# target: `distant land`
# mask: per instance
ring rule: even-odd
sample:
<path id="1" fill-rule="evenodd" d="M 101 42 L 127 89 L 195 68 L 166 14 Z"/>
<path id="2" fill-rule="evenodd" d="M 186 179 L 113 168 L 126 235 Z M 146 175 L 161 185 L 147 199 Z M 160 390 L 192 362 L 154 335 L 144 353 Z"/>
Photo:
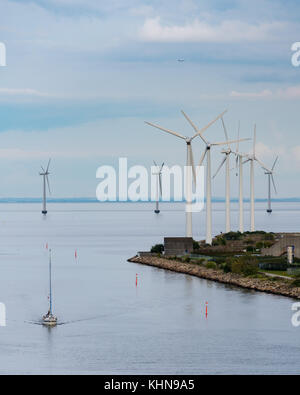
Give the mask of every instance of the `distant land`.
<path id="1" fill-rule="evenodd" d="M 133 202 L 129 201 L 125 202 L 100 202 L 95 198 L 80 197 L 78 198 L 47 198 L 48 203 L 108 203 L 154 203 L 152 202 Z M 0 197 L 0 204 L 11 203 L 42 203 L 42 198 L 15 198 L 7 197 L 9 198 Z M 296 202 L 294 203 L 300 202 L 300 197 L 295 197 L 293 198 L 282 198 L 272 199 L 272 202 L 276 203 L 277 202 L 283 203 Z M 225 203 L 225 199 L 216 197 L 211 200 L 215 203 Z M 236 197 L 230 200 L 233 203 L 238 203 L 239 200 Z M 267 199 L 258 199 L 254 200 L 257 202 L 267 202 Z M 183 203 L 177 201 L 171 200 L 170 203 Z M 244 199 L 244 202 L 248 203 L 251 200 L 247 199 Z M 164 203 L 169 203 L 168 201 Z"/>

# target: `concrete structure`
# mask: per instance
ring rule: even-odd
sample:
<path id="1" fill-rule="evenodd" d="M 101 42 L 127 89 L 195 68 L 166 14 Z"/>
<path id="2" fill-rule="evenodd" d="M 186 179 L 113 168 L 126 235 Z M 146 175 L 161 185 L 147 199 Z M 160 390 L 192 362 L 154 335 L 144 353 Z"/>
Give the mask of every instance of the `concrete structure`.
<path id="1" fill-rule="evenodd" d="M 168 256 L 182 255 L 189 254 L 193 251 L 193 238 L 189 237 L 167 237 L 165 238 L 164 239 L 164 254 Z"/>
<path id="2" fill-rule="evenodd" d="M 299 258 L 300 258 L 300 233 L 283 233 L 279 239 L 272 247 L 268 248 L 262 249 L 261 254 L 264 256 L 272 256 L 277 257 L 283 255 L 287 253 L 289 247 L 293 246 L 294 248 L 294 257 Z"/>
<path id="3" fill-rule="evenodd" d="M 157 253 L 152 253 L 148 251 L 140 251 L 137 253 L 139 257 L 148 257 L 157 256 Z"/>

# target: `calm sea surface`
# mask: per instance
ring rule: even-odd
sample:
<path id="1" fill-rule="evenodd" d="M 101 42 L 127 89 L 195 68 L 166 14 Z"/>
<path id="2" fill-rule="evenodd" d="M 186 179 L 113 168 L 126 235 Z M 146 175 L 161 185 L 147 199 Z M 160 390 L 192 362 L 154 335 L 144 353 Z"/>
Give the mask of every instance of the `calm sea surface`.
<path id="1" fill-rule="evenodd" d="M 184 213 L 180 204 L 163 204 L 161 216 L 154 215 L 152 204 L 49 204 L 49 215 L 44 219 L 40 213 L 40 204 L 0 204 L 0 302 L 5 303 L 7 311 L 7 326 L 0 328 L 0 373 L 43 374 L 65 373 L 140 374 L 237 374 L 266 373 L 271 374 L 300 373 L 300 329 L 291 325 L 293 299 L 248 291 L 154 268 L 127 263 L 128 258 L 162 240 L 164 236 L 184 236 Z M 270 216 L 265 211 L 265 204 L 258 204 L 256 213 L 257 229 L 277 231 L 300 231 L 300 203 L 279 203 L 274 205 L 274 213 Z M 62 325 L 49 329 L 37 324 L 47 310 L 48 298 L 48 259 L 46 243 L 53 249 L 54 309 Z M 214 204 L 214 234 L 224 230 L 224 204 Z M 204 212 L 194 217 L 195 239 L 205 238 Z M 237 205 L 233 205 L 233 228 L 237 227 Z M 208 318 L 203 314 L 208 301 Z M 135 285 L 136 273 L 139 280 L 137 289 Z M 78 253 L 77 262 L 74 256 L 76 248 Z M 249 213 L 245 213 L 247 227 Z"/>

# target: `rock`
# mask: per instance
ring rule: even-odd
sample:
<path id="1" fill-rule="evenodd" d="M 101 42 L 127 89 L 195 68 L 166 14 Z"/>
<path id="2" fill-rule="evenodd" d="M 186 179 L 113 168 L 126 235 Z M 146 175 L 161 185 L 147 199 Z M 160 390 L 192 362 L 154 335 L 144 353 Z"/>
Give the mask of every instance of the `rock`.
<path id="1" fill-rule="evenodd" d="M 143 257 L 135 256 L 127 261 L 134 263 L 157 267 L 163 269 L 191 275 L 209 280 L 241 287 L 253 290 L 264 292 L 300 299 L 300 288 L 292 288 L 285 280 L 275 283 L 271 281 L 264 279 L 247 278 L 241 275 L 230 273 L 225 273 L 221 271 L 213 269 L 209 269 L 189 263 L 183 263 L 179 261 L 172 261 L 164 258 L 152 257 L 151 256 Z"/>

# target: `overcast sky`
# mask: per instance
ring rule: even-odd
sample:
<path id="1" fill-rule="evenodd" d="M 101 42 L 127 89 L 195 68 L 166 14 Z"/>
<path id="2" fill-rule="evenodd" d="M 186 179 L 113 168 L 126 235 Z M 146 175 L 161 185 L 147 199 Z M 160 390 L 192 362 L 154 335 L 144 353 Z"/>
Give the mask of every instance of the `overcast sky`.
<path id="1" fill-rule="evenodd" d="M 260 159 L 271 167 L 276 155 L 280 156 L 277 169 L 278 198 L 300 196 L 299 172 L 300 168 L 299 114 L 300 94 L 300 68 L 291 66 L 292 43 L 300 40 L 300 2 L 296 0 L 38 0 L 0 0 L 0 39 L 7 47 L 7 66 L 0 69 L 0 197 L 40 196 L 41 180 L 38 175 L 40 164 L 45 165 L 50 155 L 53 159 L 51 182 L 54 196 L 61 197 L 95 196 L 97 181 L 95 177 L 97 166 L 116 163 L 119 156 L 128 157 L 129 163 L 150 166 L 154 158 L 158 162 L 166 161 L 168 165 L 184 164 L 186 155 L 184 141 L 153 129 L 144 124 L 144 120 L 152 121 L 190 136 L 192 130 L 180 113 L 183 108 L 200 128 L 224 110 L 229 109 L 224 118 L 231 138 L 236 139 L 239 120 L 242 137 L 251 137 L 256 122 L 258 138 L 257 151 Z M 258 166 L 256 172 L 257 197 L 266 197 L 266 177 Z M 219 122 L 205 133 L 210 141 L 223 141 L 225 135 Z M 214 180 L 214 196 L 224 196 L 224 172 Z M 198 163 L 204 147 L 199 138 L 195 143 L 195 158 Z M 218 148 L 213 151 L 213 164 L 216 169 L 222 157 Z M 232 173 L 232 195 L 237 197 L 237 179 Z M 248 152 L 252 143 L 243 143 L 243 151 Z M 245 193 L 248 189 L 248 176 L 245 180 Z M 247 177 L 249 168 L 246 164 L 245 170 Z"/>

